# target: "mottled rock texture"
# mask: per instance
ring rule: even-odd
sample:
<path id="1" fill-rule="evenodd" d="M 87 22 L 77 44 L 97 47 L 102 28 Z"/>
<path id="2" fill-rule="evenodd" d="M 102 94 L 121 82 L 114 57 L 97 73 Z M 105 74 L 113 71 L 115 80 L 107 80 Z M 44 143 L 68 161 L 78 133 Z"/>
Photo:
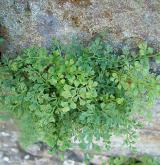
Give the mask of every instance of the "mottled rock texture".
<path id="1" fill-rule="evenodd" d="M 27 47 L 33 44 L 50 47 L 52 37 L 56 36 L 63 41 L 67 42 L 72 35 L 77 35 L 83 39 L 89 39 L 98 33 L 105 32 L 105 39 L 116 47 L 121 48 L 127 45 L 135 48 L 139 42 L 146 41 L 160 51 L 160 0 L 87 0 L 0 0 L 0 33 L 6 40 L 5 46 L 8 52 L 19 52 L 23 47 Z M 140 139 L 137 143 L 137 148 L 141 154 L 147 153 L 153 155 L 160 155 L 160 117 L 159 112 L 160 106 L 158 105 L 153 109 L 154 115 L 153 121 L 149 124 L 145 123 L 145 128 L 140 131 L 141 135 Z M 130 152 L 121 148 L 121 139 L 115 138 L 117 139 L 113 139 L 113 147 L 112 154 L 129 154 Z M 4 47 L 0 47 L 0 52 L 4 51 Z M 13 152 L 18 152 L 14 147 L 13 145 Z M 3 161 L 8 161 L 7 156 Z M 9 136 L 6 133 L 5 136 Z"/>
<path id="2" fill-rule="evenodd" d="M 106 32 L 106 39 L 110 42 L 115 46 L 120 48 L 126 45 L 130 45 L 133 47 L 143 40 L 147 41 L 156 48 L 160 50 L 159 42 L 160 42 L 160 0 L 99 0 L 100 1 L 94 0 L 0 0 L 0 23 L 7 30 L 5 36 L 9 42 L 8 43 L 8 49 L 16 51 L 19 51 L 22 47 L 26 47 L 32 44 L 50 46 L 52 36 L 56 36 L 62 40 L 65 41 L 73 35 L 78 35 L 83 38 L 89 38 L 100 32 Z"/>

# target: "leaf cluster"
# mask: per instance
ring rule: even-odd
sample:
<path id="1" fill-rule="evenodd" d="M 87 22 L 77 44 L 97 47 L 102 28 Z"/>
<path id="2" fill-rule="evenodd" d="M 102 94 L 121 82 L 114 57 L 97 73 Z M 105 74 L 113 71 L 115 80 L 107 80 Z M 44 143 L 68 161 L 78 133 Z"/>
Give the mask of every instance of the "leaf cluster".
<path id="1" fill-rule="evenodd" d="M 153 104 L 159 94 L 159 77 L 149 72 L 149 55 L 153 54 L 153 49 L 147 47 L 147 44 L 140 44 L 138 53 L 134 54 L 125 49 L 121 54 L 117 55 L 113 48 L 105 43 L 100 38 L 96 38 L 95 40 L 86 45 L 80 43 L 76 41 L 69 45 L 64 45 L 55 39 L 52 50 L 49 54 L 45 48 L 37 47 L 28 48 L 14 59 L 8 60 L 4 60 L 3 68 L 6 70 L 3 73 L 9 74 L 0 79 L 2 93 L 0 101 L 4 108 L 3 109 L 7 110 L 15 116 L 22 131 L 23 139 L 27 143 L 39 140 L 43 141 L 56 150 L 64 150 L 72 146 L 73 142 L 77 142 L 82 149 L 98 149 L 99 147 L 95 141 L 103 140 L 105 147 L 109 147 L 111 135 L 123 135 L 126 139 L 126 143 L 130 146 L 134 141 L 136 128 L 140 125 L 134 116 L 136 112 L 141 113 L 145 106 L 145 113 L 148 112 L 146 107 Z"/>

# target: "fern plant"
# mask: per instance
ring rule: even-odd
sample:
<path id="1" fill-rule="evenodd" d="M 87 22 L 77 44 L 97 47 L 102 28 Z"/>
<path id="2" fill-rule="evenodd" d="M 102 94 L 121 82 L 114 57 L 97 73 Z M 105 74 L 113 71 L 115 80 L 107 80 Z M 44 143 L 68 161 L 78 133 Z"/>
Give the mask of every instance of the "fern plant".
<path id="1" fill-rule="evenodd" d="M 14 59 L 4 59 L 2 67 L 6 71 L 0 71 L 8 75 L 1 78 L 1 99 L 0 101 L 4 111 L 7 111 L 15 117 L 21 130 L 23 142 L 27 144 L 40 140 L 45 142 L 55 150 L 64 150 L 72 146 L 75 140 L 82 149 L 100 148 L 95 141 L 102 139 L 107 149 L 110 145 L 110 139 L 112 135 L 122 135 L 126 138 L 126 142 L 129 146 L 134 142 L 135 136 L 135 130 L 141 125 L 133 115 L 137 112 L 149 112 L 149 110 L 142 108 L 153 104 L 160 92 L 159 83 L 159 77 L 149 72 L 149 56 L 153 53 L 153 49 L 147 47 L 147 44 L 140 44 L 138 53 L 134 54 L 124 49 L 122 54 L 118 55 L 114 52 L 113 48 L 108 45 L 99 38 L 98 38 L 86 45 L 74 41 L 71 45 L 64 45 L 55 39 L 51 54 L 45 48 L 37 47 L 32 47 L 25 50 Z"/>

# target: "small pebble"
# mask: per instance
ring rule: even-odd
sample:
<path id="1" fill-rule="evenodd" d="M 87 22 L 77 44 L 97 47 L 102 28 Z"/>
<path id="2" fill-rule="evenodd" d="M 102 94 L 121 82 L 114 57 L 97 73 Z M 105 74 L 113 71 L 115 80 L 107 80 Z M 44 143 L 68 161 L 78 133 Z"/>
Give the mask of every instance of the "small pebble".
<path id="1" fill-rule="evenodd" d="M 5 143 L 4 142 L 3 147 L 9 147 L 9 145 Z"/>
<path id="2" fill-rule="evenodd" d="M 24 159 L 27 160 L 30 158 L 30 155 L 25 155 Z"/>
<path id="3" fill-rule="evenodd" d="M 10 134 L 5 132 L 1 132 L 1 135 L 5 137 L 10 136 Z"/>
<path id="4" fill-rule="evenodd" d="M 11 151 L 15 153 L 18 153 L 18 150 L 16 148 L 12 148 Z"/>
<path id="5" fill-rule="evenodd" d="M 8 157 L 4 157 L 3 159 L 5 162 L 9 162 L 9 158 Z"/>
<path id="6" fill-rule="evenodd" d="M 65 160 L 63 164 L 64 165 L 75 165 L 75 162 L 71 160 Z"/>

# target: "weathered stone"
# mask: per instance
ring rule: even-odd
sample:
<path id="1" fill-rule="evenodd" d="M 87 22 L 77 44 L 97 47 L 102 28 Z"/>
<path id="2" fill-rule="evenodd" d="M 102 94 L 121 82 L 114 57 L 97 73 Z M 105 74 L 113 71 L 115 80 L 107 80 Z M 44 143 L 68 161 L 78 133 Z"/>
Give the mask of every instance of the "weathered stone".
<path id="1" fill-rule="evenodd" d="M 39 45 L 43 45 L 49 47 L 52 36 L 56 36 L 62 40 L 65 41 L 73 35 L 78 35 L 84 38 L 90 38 L 97 33 L 106 31 L 106 39 L 115 46 L 120 48 L 127 44 L 133 45 L 143 41 L 143 40 L 147 41 L 156 48 L 160 50 L 160 0 L 153 0 L 126 0 L 125 2 L 122 0 L 117 1 L 115 0 L 103 0 L 99 1 L 93 0 L 54 0 L 0 0 L 0 17 L 1 23 L 7 30 L 7 35 L 9 39 L 8 50 L 17 51 L 24 47 L 27 47 L 33 44 Z"/>
<path id="2" fill-rule="evenodd" d="M 26 150 L 26 151 L 18 144 L 19 138 L 18 140 L 19 134 L 19 132 L 15 125 L 12 121 L 8 121 L 4 122 L 0 122 L 0 165 L 42 165 L 46 164 L 47 165 L 53 165 L 53 164 L 57 165 L 61 165 L 62 163 L 56 156 L 50 155 L 47 152 L 47 150 L 40 150 L 39 146 L 34 145 L 31 147 L 30 148 L 31 153 Z"/>

